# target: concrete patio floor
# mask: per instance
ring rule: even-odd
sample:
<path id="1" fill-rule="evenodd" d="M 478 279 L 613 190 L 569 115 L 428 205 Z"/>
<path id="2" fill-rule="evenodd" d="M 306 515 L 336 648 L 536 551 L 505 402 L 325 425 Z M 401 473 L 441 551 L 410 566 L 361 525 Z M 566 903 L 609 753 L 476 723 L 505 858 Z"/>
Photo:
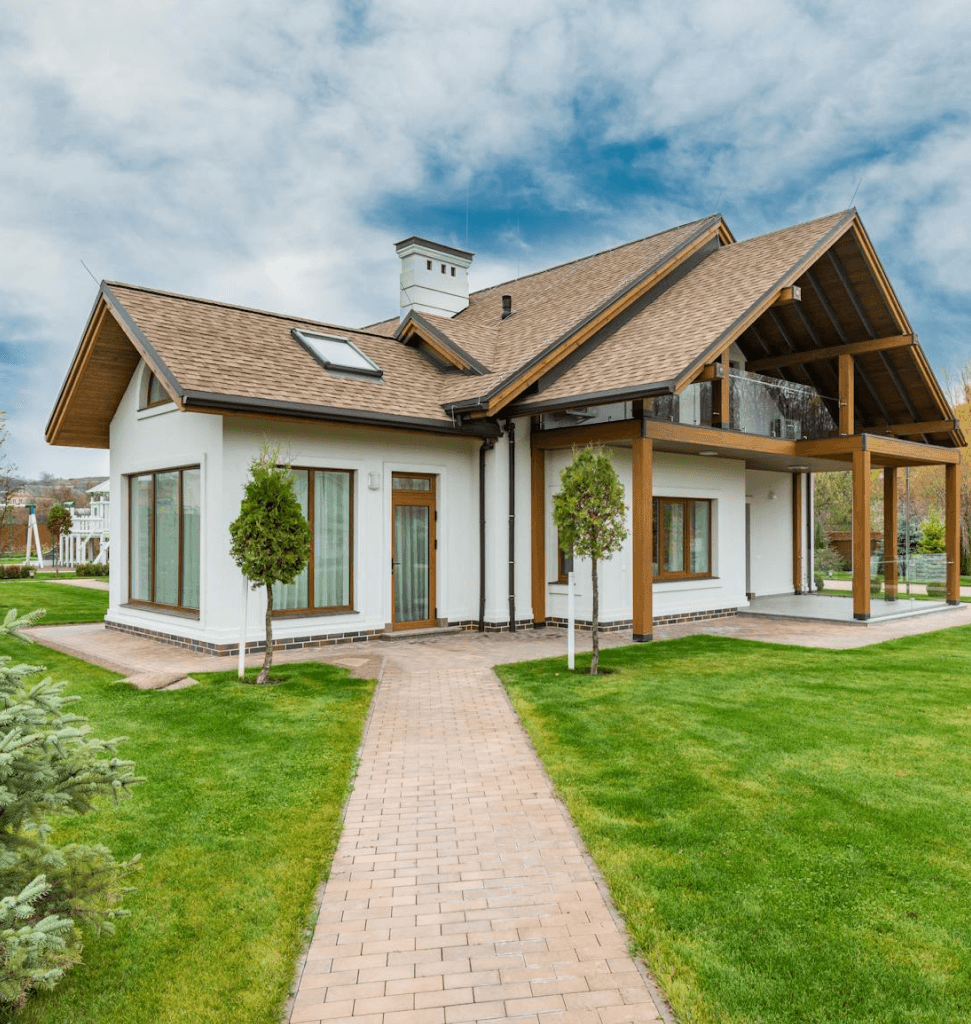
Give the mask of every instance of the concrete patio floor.
<path id="1" fill-rule="evenodd" d="M 645 967 L 629 955 L 627 936 L 602 882 L 491 667 L 499 663 L 565 654 L 565 631 L 527 629 L 511 634 L 461 633 L 279 653 L 278 661 L 316 660 L 380 666 L 380 677 L 331 874 L 323 888 L 315 934 L 301 965 L 286 1017 L 293 1024 L 453 1024 L 512 1021 L 518 1024 L 617 1024 L 675 1019 Z M 656 628 L 659 641 L 699 633 L 830 648 L 858 647 L 901 636 L 971 623 L 971 607 L 868 625 L 744 615 Z M 98 625 L 35 627 L 32 638 L 120 672 L 225 670 L 235 668 L 235 659 L 206 656 L 108 630 Z M 629 632 L 603 635 L 604 648 L 630 643 Z M 589 634 L 578 633 L 578 650 L 589 649 Z"/>

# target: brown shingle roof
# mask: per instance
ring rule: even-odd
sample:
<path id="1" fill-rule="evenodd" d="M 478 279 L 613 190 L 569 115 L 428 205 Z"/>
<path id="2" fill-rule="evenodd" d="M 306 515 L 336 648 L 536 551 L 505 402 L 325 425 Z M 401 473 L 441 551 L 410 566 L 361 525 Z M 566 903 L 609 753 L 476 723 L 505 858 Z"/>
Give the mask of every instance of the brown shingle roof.
<path id="1" fill-rule="evenodd" d="M 448 387 L 449 401 L 478 397 L 510 378 L 533 359 L 569 336 L 605 303 L 674 257 L 680 249 L 704 232 L 714 232 L 722 219 L 715 215 L 471 294 L 468 308 L 452 318 L 436 318 L 436 326 L 495 372 L 491 376 L 477 378 L 482 390 L 467 382 L 455 382 Z M 512 315 L 502 320 L 502 295 L 512 296 Z"/>
<path id="2" fill-rule="evenodd" d="M 674 380 L 727 336 L 753 305 L 800 273 L 803 259 L 849 223 L 852 214 L 839 213 L 718 249 L 657 299 L 612 330 L 606 328 L 607 337 L 591 353 L 538 394 L 520 404 L 532 407 L 561 398 L 621 390 Z"/>
<path id="3" fill-rule="evenodd" d="M 381 335 L 120 284 L 107 286 L 185 391 L 337 409 L 375 411 L 405 417 L 450 422 L 438 394 L 444 378 L 419 352 Z M 324 368 L 290 334 L 292 327 L 328 332 L 349 338 L 384 371 L 383 382 L 335 375 Z"/>

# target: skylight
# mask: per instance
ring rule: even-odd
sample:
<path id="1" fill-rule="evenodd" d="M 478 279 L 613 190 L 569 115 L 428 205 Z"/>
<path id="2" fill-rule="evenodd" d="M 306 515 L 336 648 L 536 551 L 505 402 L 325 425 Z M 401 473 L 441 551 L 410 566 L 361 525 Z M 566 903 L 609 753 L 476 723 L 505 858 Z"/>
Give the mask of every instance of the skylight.
<path id="1" fill-rule="evenodd" d="M 374 378 L 381 378 L 384 372 L 346 337 L 293 329 L 291 333 L 327 370 L 341 374 Z"/>

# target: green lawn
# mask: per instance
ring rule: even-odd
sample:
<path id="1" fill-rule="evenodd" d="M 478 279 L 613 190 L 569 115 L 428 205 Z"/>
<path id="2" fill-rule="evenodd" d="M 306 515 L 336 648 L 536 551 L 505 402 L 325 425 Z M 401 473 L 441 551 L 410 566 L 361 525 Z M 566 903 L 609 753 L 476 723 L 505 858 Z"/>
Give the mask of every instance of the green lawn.
<path id="1" fill-rule="evenodd" d="M 22 613 L 35 608 L 44 608 L 48 611 L 41 624 L 58 624 L 102 621 L 108 606 L 108 591 L 64 585 L 34 580 L 0 580 L 0 619 L 11 608 L 16 608 Z"/>
<path id="2" fill-rule="evenodd" d="M 83 819 L 58 823 L 55 835 L 65 841 L 103 841 L 120 860 L 140 852 L 144 868 L 133 877 L 138 892 L 125 901 L 132 913 L 115 935 L 89 942 L 82 965 L 70 972 L 54 993 L 35 995 L 23 1010 L 3 1018 L 27 1024 L 276 1024 L 293 978 L 316 888 L 330 866 L 373 683 L 348 678 L 344 670 L 316 664 L 281 666 L 273 672 L 286 682 L 265 688 L 240 685 L 232 672 L 200 676 L 201 685 L 170 693 L 131 690 L 110 673 L 49 650 L 2 639 L 0 651 L 18 661 L 43 662 L 84 699 L 75 709 L 90 718 L 95 736 L 129 736 L 120 751 L 148 781 L 135 788 L 133 799 Z"/>
<path id="3" fill-rule="evenodd" d="M 638 949 L 652 968 L 684 1024 L 756 1024 L 836 1022 L 899 1023 L 971 1021 L 971 626 L 842 653 L 704 636 L 607 651 L 600 658 L 613 674 L 596 678 L 567 672 L 563 659 L 501 667 L 500 676 L 609 886 Z"/>

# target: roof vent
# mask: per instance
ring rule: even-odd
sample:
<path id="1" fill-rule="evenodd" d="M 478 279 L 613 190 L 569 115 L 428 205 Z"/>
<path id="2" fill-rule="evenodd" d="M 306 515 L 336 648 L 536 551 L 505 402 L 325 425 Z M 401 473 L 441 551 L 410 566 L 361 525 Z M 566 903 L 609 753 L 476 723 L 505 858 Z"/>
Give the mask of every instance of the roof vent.
<path id="1" fill-rule="evenodd" d="M 468 272 L 475 254 L 413 236 L 396 244 L 396 250 L 401 260 L 400 289 L 400 315 L 403 320 L 410 310 L 451 317 L 467 308 L 469 295 Z"/>
<path id="2" fill-rule="evenodd" d="M 505 319 L 512 314 L 512 296 L 508 294 L 504 294 L 502 297 L 502 310 L 501 319 Z"/>

